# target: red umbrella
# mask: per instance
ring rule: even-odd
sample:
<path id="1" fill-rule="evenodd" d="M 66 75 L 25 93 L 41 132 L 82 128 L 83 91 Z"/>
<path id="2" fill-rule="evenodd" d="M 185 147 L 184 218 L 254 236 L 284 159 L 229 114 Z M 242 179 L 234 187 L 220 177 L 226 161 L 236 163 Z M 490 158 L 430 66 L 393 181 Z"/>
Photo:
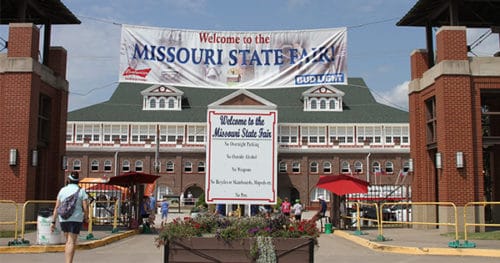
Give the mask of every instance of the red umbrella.
<path id="1" fill-rule="evenodd" d="M 107 184 L 124 186 L 128 186 L 140 184 L 150 184 L 155 182 L 160 176 L 139 172 L 128 172 L 112 177 L 110 177 L 108 182 Z"/>
<path id="2" fill-rule="evenodd" d="M 356 193 L 368 193 L 368 188 L 369 182 L 347 175 L 341 174 L 339 175 L 327 176 L 321 176 L 316 186 L 323 189 L 327 190 L 340 196 L 347 194 Z"/>

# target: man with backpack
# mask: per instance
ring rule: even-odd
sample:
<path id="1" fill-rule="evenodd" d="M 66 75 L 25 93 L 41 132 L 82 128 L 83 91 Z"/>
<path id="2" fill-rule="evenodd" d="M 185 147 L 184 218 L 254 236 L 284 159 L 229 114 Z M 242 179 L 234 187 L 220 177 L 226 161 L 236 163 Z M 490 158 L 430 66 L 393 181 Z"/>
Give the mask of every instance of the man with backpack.
<path id="1" fill-rule="evenodd" d="M 76 244 L 83 222 L 88 222 L 88 217 L 89 213 L 88 208 L 88 194 L 78 186 L 79 178 L 78 172 L 71 172 L 68 177 L 68 184 L 59 190 L 57 197 L 53 215 L 53 221 L 51 225 L 51 230 L 54 231 L 56 222 L 56 219 L 59 220 L 62 230 L 66 239 L 65 248 L 65 263 L 72 263 L 74 256 Z M 73 212 L 68 217 L 59 215 L 58 210 L 59 206 L 66 206 L 65 199 L 69 197 L 78 192 Z"/>

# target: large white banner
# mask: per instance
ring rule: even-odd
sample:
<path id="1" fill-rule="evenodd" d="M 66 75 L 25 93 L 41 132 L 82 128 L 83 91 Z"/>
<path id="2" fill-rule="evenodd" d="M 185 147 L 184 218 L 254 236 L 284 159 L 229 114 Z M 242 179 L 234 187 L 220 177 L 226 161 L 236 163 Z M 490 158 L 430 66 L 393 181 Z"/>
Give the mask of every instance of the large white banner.
<path id="1" fill-rule="evenodd" d="M 120 53 L 119 81 L 195 87 L 222 88 L 266 88 L 304 86 L 327 84 L 347 84 L 347 28 L 341 28 L 312 30 L 245 32 L 172 29 L 124 25 L 122 29 Z"/>
<path id="2" fill-rule="evenodd" d="M 276 165 L 277 157 L 277 111 L 250 110 L 246 111 L 236 110 L 231 111 L 225 110 L 208 110 L 207 170 L 206 181 L 206 203 L 260 204 L 275 204 L 277 200 L 277 169 Z"/>

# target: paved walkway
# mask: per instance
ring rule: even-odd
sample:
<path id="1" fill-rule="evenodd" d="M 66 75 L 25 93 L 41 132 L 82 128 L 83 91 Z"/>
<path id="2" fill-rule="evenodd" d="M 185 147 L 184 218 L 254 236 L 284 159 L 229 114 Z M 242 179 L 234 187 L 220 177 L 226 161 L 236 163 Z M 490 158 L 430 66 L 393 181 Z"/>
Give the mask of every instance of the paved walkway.
<path id="1" fill-rule="evenodd" d="M 437 230 L 417 230 L 408 228 L 384 229 L 383 240 L 378 235 L 377 230 L 364 230 L 360 233 L 344 230 L 334 230 L 333 234 L 322 234 L 319 240 L 319 248 L 315 250 L 315 258 L 320 262 L 326 262 L 319 260 L 335 256 L 333 248 L 339 245 L 339 242 L 345 242 L 362 246 L 372 251 L 411 255 L 459 256 L 469 256 L 478 257 L 479 262 L 483 262 L 483 259 L 492 259 L 496 261 L 500 260 L 500 241 L 473 240 L 477 248 L 450 248 L 449 243 L 452 239 L 443 235 Z M 127 249 L 132 241 L 135 247 L 133 251 L 150 251 L 151 257 L 157 258 L 162 256 L 162 249 L 155 248 L 154 243 L 155 235 L 139 234 L 135 231 L 121 231 L 112 234 L 110 230 L 98 230 L 93 233 L 95 239 L 88 239 L 88 232 L 81 232 L 78 248 L 80 250 L 102 251 L 102 247 L 110 256 L 119 257 L 128 253 Z M 7 255 L 23 254 L 28 262 L 35 253 L 60 252 L 64 251 L 64 245 L 36 245 L 36 233 L 26 233 L 26 237 L 30 242 L 30 246 L 7 246 L 9 239 L 0 238 L 0 262 L 11 258 Z M 186 214 L 178 214 L 170 213 L 169 218 L 182 217 Z M 313 213 L 305 213 L 304 218 L 310 218 Z M 119 262 L 114 258 L 103 262 Z M 53 256 L 44 256 L 48 262 Z M 110 249 L 117 249 L 116 253 L 110 253 Z M 147 261 L 150 262 L 159 262 L 159 260 Z M 83 251 L 83 255 L 89 254 Z M 21 256 L 15 258 L 20 260 Z M 63 258 L 63 253 L 59 253 Z M 122 262 L 132 262 L 126 260 Z M 351 253 L 355 255 L 356 251 Z"/>

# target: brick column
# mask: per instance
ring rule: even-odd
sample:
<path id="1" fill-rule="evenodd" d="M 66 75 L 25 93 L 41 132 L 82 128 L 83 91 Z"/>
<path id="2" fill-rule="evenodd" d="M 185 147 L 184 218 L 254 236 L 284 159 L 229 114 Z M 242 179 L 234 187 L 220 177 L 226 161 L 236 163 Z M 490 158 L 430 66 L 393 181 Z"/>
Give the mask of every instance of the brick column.
<path id="1" fill-rule="evenodd" d="M 10 24 L 9 31 L 8 57 L 30 57 L 34 59 L 34 60 L 38 60 L 39 48 L 39 36 L 40 34 L 38 28 L 34 24 L 30 23 L 14 23 Z"/>

